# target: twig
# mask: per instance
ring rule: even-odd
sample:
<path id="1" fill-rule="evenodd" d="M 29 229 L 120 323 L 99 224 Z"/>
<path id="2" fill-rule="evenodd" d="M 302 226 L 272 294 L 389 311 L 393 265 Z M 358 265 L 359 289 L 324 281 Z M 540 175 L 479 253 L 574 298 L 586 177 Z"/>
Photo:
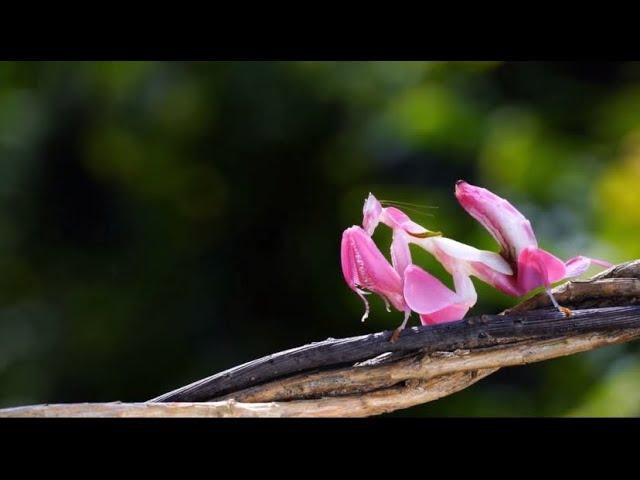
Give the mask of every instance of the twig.
<path id="1" fill-rule="evenodd" d="M 410 355 L 418 352 L 427 353 L 460 349 L 476 349 L 548 338 L 561 338 L 585 333 L 640 328 L 640 306 L 630 306 L 596 309 L 576 310 L 571 318 L 566 318 L 556 310 L 539 310 L 506 316 L 500 315 L 484 315 L 446 324 L 427 327 L 414 327 L 403 332 L 396 343 L 389 342 L 390 331 L 344 339 L 331 339 L 267 356 L 225 371 L 152 399 L 151 402 L 180 401 L 208 401 L 248 387 L 311 370 L 342 367 L 389 352 Z"/>
<path id="2" fill-rule="evenodd" d="M 354 394 L 340 397 L 286 401 L 270 401 L 265 399 L 278 390 L 265 390 L 251 398 L 250 392 L 240 393 L 241 402 L 231 399 L 213 402 L 147 403 L 94 403 L 59 405 L 42 405 L 0 410 L 0 416 L 11 417 L 346 417 L 359 417 L 376 415 L 436 400 L 466 388 L 497 370 L 502 366 L 524 364 L 631 340 L 640 336 L 640 329 L 633 332 L 586 335 L 568 340 L 549 340 L 541 342 L 534 346 L 521 345 L 516 348 L 498 347 L 481 352 L 457 351 L 439 358 L 427 356 L 402 366 L 397 372 L 387 370 L 385 374 L 399 376 L 403 370 L 409 378 L 392 387 L 358 395 Z M 349 374 L 347 370 L 343 372 L 334 372 L 334 379 Z M 427 376 L 439 373 L 443 374 L 424 380 L 420 379 L 421 374 Z M 331 385 L 331 377 L 325 377 L 320 383 Z M 308 379 L 307 386 L 314 379 Z M 376 372 L 378 377 L 384 372 Z"/>
<path id="3" fill-rule="evenodd" d="M 443 378 L 455 373 L 483 370 L 496 370 L 502 367 L 521 365 L 573 354 L 613 344 L 626 342 L 640 337 L 640 328 L 617 331 L 588 334 L 564 338 L 530 341 L 471 350 L 461 349 L 450 352 L 439 352 L 428 354 L 420 354 L 378 367 L 344 368 L 330 371 L 299 375 L 253 387 L 227 395 L 224 399 L 233 399 L 243 402 L 262 402 L 320 398 L 329 396 L 358 395 L 400 385 L 412 380 Z"/>
<path id="4" fill-rule="evenodd" d="M 170 403 L 94 403 L 50 405 L 40 405 L 0 410 L 0 416 L 9 417 L 341 417 L 350 416 L 357 417 L 375 415 L 431 401 L 451 394 L 476 382 L 493 372 L 493 370 L 478 372 L 461 372 L 448 376 L 444 381 L 436 379 L 415 382 L 405 387 L 399 387 L 359 396 L 352 396 L 314 400 L 260 403 L 240 403 L 233 400 L 194 403 L 190 402 Z"/>
<path id="5" fill-rule="evenodd" d="M 34 406 L 0 410 L 0 416 L 355 416 L 375 415 L 434 400 L 463 389 L 502 367 L 536 362 L 640 338 L 640 260 L 616 266 L 586 281 L 569 282 L 553 290 L 561 305 L 574 308 L 572 317 L 566 318 L 553 309 L 539 310 L 549 306 L 546 294 L 537 295 L 500 315 L 484 315 L 433 327 L 419 327 L 405 330 L 395 344 L 388 341 L 391 331 L 344 339 L 332 339 L 277 353 L 233 368 L 165 394 L 145 403 L 125 404 L 117 403 Z"/>

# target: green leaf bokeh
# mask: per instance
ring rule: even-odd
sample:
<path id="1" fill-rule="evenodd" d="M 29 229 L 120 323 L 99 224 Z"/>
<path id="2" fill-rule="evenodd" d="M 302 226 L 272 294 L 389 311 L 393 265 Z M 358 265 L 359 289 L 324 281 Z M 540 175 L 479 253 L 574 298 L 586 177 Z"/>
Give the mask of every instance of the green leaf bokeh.
<path id="1" fill-rule="evenodd" d="M 258 356 L 327 337 L 349 336 L 396 327 L 402 315 L 385 311 L 381 302 L 373 299 L 370 321 L 360 324 L 361 302 L 344 284 L 338 263 L 341 230 L 360 221 L 362 202 L 369 190 L 380 197 L 437 207 L 414 219 L 431 229 L 481 248 L 498 250 L 491 237 L 460 208 L 453 197 L 453 184 L 461 177 L 508 198 L 531 219 L 541 245 L 564 259 L 580 253 L 617 262 L 640 257 L 640 63 L 354 62 L 2 62 L 0 72 L 0 407 L 31 403 L 142 400 Z M 459 394 L 393 415 L 401 416 L 472 415 L 640 415 L 640 351 L 634 343 L 528 366 L 503 370 Z M 497 312 L 517 301 L 476 282 L 480 299 L 473 312 Z M 424 253 L 415 251 L 416 261 L 450 283 L 443 269 Z M 387 248 L 391 236 L 381 229 L 374 238 Z"/>

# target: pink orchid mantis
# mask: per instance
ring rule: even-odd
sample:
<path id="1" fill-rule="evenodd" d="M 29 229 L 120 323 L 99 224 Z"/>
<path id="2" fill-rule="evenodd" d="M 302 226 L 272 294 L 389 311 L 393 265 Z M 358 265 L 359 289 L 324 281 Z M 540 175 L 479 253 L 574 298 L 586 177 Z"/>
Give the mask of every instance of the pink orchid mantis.
<path id="1" fill-rule="evenodd" d="M 500 255 L 507 261 L 513 270 L 513 275 L 504 275 L 499 272 L 484 271 L 480 278 L 504 293 L 514 296 L 521 296 L 538 287 L 544 287 L 556 307 L 565 313 L 569 311 L 560 307 L 550 292 L 550 285 L 561 280 L 578 276 L 583 273 L 593 264 L 609 268 L 611 263 L 582 256 L 578 256 L 564 262 L 548 252 L 538 247 L 538 243 L 530 223 L 521 213 L 506 200 L 483 188 L 471 185 L 461 180 L 456 183 L 455 194 L 460 204 L 467 212 L 487 229 L 501 247 Z"/>
<path id="2" fill-rule="evenodd" d="M 557 303 L 550 293 L 549 287 L 554 282 L 579 275 L 588 269 L 591 264 L 610 266 L 608 262 L 579 256 L 563 262 L 551 254 L 539 248 L 529 221 L 508 202 L 485 189 L 460 181 L 456 185 L 456 196 L 465 210 L 486 228 L 503 248 L 500 253 L 481 250 L 445 237 L 439 232 L 431 231 L 412 221 L 404 212 L 394 207 L 384 207 L 371 193 L 364 203 L 362 227 L 352 226 L 343 233 L 341 248 L 342 272 L 347 283 L 363 300 L 366 306 L 362 321 L 368 317 L 369 307 L 365 295 L 371 292 L 381 296 L 389 309 L 389 304 L 404 314 L 404 320 L 394 334 L 394 338 L 405 327 L 411 312 L 417 312 L 423 325 L 455 321 L 463 318 L 477 300 L 477 295 L 470 277 L 474 276 L 509 295 L 519 296 L 541 286 L 547 290 L 555 306 L 566 313 Z M 450 289 L 439 280 L 412 262 L 410 244 L 415 244 L 432 254 L 453 277 L 454 290 Z M 384 257 L 371 238 L 380 222 L 392 229 L 391 263 Z"/>
<path id="3" fill-rule="evenodd" d="M 392 303 L 397 309 L 405 312 L 405 319 L 397 331 L 405 327 L 411 311 L 418 313 L 423 324 L 442 323 L 461 319 L 477 300 L 475 289 L 469 277 L 477 274 L 476 269 L 495 271 L 505 274 L 512 274 L 511 268 L 501 256 L 493 252 L 482 251 L 448 238 L 442 237 L 440 232 L 433 232 L 412 221 L 406 214 L 394 207 L 384 208 L 371 193 L 365 202 L 363 213 L 363 229 L 355 226 L 344 231 L 342 245 L 342 268 L 347 284 L 365 300 L 366 309 L 363 321 L 368 315 L 368 305 L 364 297 L 365 290 L 376 293 Z M 412 263 L 409 246 L 412 242 L 433 254 L 453 277 L 455 291 L 451 290 L 435 277 Z M 370 238 L 380 222 L 393 229 L 391 252 L 392 266 L 385 258 Z M 398 295 L 402 296 L 403 302 L 398 301 Z"/>

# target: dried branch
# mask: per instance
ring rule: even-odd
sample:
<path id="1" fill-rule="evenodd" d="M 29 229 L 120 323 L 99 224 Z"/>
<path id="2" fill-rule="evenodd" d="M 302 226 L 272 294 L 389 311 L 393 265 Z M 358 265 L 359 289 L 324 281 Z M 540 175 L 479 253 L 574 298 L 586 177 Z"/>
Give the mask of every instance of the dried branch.
<path id="1" fill-rule="evenodd" d="M 546 294 L 539 294 L 500 315 L 483 315 L 444 325 L 407 329 L 396 343 L 389 343 L 390 331 L 344 339 L 332 339 L 277 353 L 225 371 L 160 396 L 146 403 L 126 404 L 116 403 L 37 406 L 0 410 L 0 416 L 313 416 L 368 416 L 404 408 L 437 399 L 465 388 L 502 367 L 536 362 L 636 339 L 640 334 L 640 260 L 616 266 L 586 281 L 569 282 L 553 290 L 560 303 L 575 310 L 568 319 L 550 307 Z"/>
<path id="2" fill-rule="evenodd" d="M 427 327 L 415 327 L 404 331 L 396 343 L 390 343 L 390 331 L 363 336 L 341 339 L 330 339 L 270 355 L 222 372 L 155 398 L 149 402 L 209 401 L 250 386 L 276 380 L 294 374 L 320 369 L 324 370 L 349 365 L 372 358 L 385 353 L 393 353 L 397 359 L 407 355 L 464 349 L 477 349 L 503 345 L 512 345 L 525 341 L 550 338 L 563 338 L 585 333 L 640 328 L 640 306 L 575 310 L 573 317 L 566 318 L 557 310 L 539 310 L 506 316 L 500 315 L 484 315 L 446 324 Z"/>
<path id="3" fill-rule="evenodd" d="M 259 403 L 240 403 L 233 400 L 197 403 L 190 402 L 168 403 L 94 403 L 29 406 L 0 410 L 0 417 L 198 417 L 321 417 L 370 416 L 427 402 L 449 395 L 483 378 L 494 371 L 490 370 L 481 372 L 460 372 L 447 377 L 444 381 L 437 379 L 413 382 L 405 387 L 398 387 L 360 396 L 281 402 Z"/>
<path id="4" fill-rule="evenodd" d="M 640 337 L 640 328 L 542 340 L 528 341 L 486 348 L 472 349 L 459 349 L 452 352 L 437 352 L 429 354 L 420 354 L 377 367 L 366 365 L 308 374 L 302 374 L 235 392 L 223 398 L 246 402 L 287 401 L 293 399 L 311 399 L 332 396 L 359 395 L 396 386 L 408 381 L 426 379 L 443 379 L 453 374 L 483 370 L 494 371 L 501 367 L 522 365 L 577 353 L 613 344 L 626 342 Z M 636 314 L 640 316 L 640 307 Z"/>

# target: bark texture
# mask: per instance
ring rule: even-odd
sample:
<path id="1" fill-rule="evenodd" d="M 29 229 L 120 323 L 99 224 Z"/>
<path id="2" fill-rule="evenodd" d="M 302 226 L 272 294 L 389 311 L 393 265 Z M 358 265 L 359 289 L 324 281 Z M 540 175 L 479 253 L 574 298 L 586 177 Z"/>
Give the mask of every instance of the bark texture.
<path id="1" fill-rule="evenodd" d="M 587 280 L 568 282 L 554 289 L 553 293 L 560 304 L 573 310 L 569 318 L 553 309 L 546 293 L 538 294 L 499 315 L 483 315 L 444 325 L 406 329 L 395 344 L 389 341 L 391 331 L 343 339 L 329 339 L 267 356 L 227 370 L 164 394 L 144 403 L 122 403 L 39 405 L 0 410 L 0 416 L 73 417 L 77 416 L 152 417 L 344 417 L 376 415 L 435 400 L 464 389 L 501 368 L 546 360 L 640 338 L 640 259 L 615 266 Z"/>

